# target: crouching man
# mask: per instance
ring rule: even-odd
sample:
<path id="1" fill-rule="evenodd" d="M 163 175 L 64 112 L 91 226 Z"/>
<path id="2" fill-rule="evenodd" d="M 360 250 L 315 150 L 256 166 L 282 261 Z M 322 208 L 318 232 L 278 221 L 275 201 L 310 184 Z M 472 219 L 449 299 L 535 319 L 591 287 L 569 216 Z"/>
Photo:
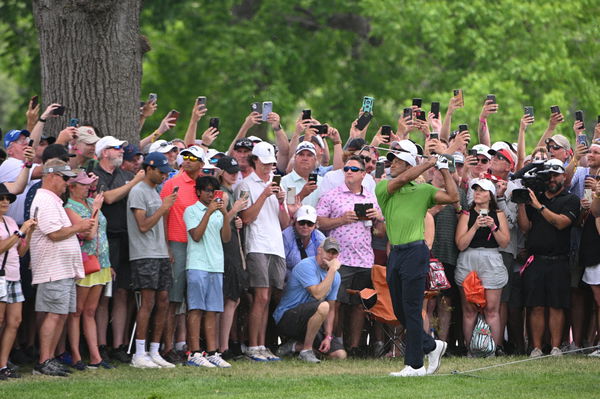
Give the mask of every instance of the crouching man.
<path id="1" fill-rule="evenodd" d="M 315 355 L 313 348 L 331 358 L 346 359 L 346 354 L 342 342 L 332 334 L 335 316 L 335 302 L 340 283 L 340 276 L 338 272 L 340 265 L 338 258 L 340 250 L 338 241 L 331 237 L 324 240 L 318 249 L 316 256 L 305 258 L 295 266 L 289 278 L 279 305 L 273 315 L 280 335 L 290 339 L 278 349 L 278 356 L 291 355 L 299 351 L 299 359 L 312 363 L 321 362 Z"/>

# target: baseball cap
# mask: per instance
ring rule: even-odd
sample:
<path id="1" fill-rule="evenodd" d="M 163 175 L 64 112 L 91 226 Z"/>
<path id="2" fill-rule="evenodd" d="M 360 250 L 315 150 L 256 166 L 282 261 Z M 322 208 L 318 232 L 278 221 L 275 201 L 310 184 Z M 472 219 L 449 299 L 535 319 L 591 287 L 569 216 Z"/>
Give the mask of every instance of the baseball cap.
<path id="1" fill-rule="evenodd" d="M 46 163 L 49 159 L 56 158 L 60 159 L 66 162 L 69 157 L 74 157 L 77 155 L 68 153 L 66 149 L 63 145 L 57 144 L 49 144 L 44 150 L 42 154 L 42 163 Z"/>
<path id="2" fill-rule="evenodd" d="M 254 143 L 250 140 L 249 139 L 244 137 L 237 140 L 234 145 L 234 149 L 245 148 L 252 150 L 254 146 Z"/>
<path id="3" fill-rule="evenodd" d="M 313 144 L 310 142 L 301 142 L 297 147 L 295 153 L 296 155 L 305 150 L 310 152 L 314 155 L 316 156 L 316 150 L 314 144 Z"/>
<path id="4" fill-rule="evenodd" d="M 460 152 L 456 152 L 453 154 L 454 160 L 454 162 L 457 164 L 464 164 L 464 155 Z"/>
<path id="5" fill-rule="evenodd" d="M 23 136 L 28 137 L 30 136 L 30 132 L 26 130 L 16 130 L 14 129 L 7 132 L 4 138 L 4 144 L 5 148 L 8 148 L 11 143 L 18 140 L 22 134 Z"/>
<path id="6" fill-rule="evenodd" d="M 401 160 L 406 162 L 413 167 L 416 166 L 416 158 L 411 153 L 403 151 L 392 151 L 387 154 L 387 158 L 391 163 L 395 157 Z"/>
<path id="7" fill-rule="evenodd" d="M 162 140 L 158 140 L 151 144 L 148 152 L 150 153 L 155 152 L 166 153 L 170 151 L 174 148 L 176 148 L 177 147 L 172 144 L 171 144 L 165 140 L 160 139 Z"/>
<path id="8" fill-rule="evenodd" d="M 206 154 L 206 158 L 210 163 L 215 164 L 217 163 L 218 159 L 226 155 L 226 154 L 215 149 L 210 149 L 209 148 Z M 217 157 L 219 158 L 214 158 Z"/>
<path id="9" fill-rule="evenodd" d="M 262 139 L 256 136 L 248 136 L 247 138 L 255 144 L 263 141 Z"/>
<path id="10" fill-rule="evenodd" d="M 311 223 L 316 223 L 317 219 L 317 213 L 315 208 L 309 205 L 304 205 L 300 207 L 296 213 L 296 221 L 304 221 L 302 220 L 313 222 Z"/>
<path id="11" fill-rule="evenodd" d="M 81 142 L 85 144 L 96 144 L 100 139 L 95 133 L 93 129 L 89 127 L 85 126 L 84 126 L 77 128 L 77 142 Z"/>
<path id="12" fill-rule="evenodd" d="M 545 140 L 545 144 L 549 144 L 550 141 L 553 141 L 557 145 L 567 150 L 570 150 L 571 148 L 569 140 L 564 136 L 563 135 L 557 134 Z"/>
<path id="13" fill-rule="evenodd" d="M 128 141 L 120 140 L 112 136 L 105 136 L 96 142 L 95 152 L 97 157 L 99 157 L 104 149 L 112 147 L 121 146 L 128 146 Z"/>
<path id="14" fill-rule="evenodd" d="M 328 237 L 323 241 L 321 245 L 322 247 L 325 251 L 329 251 L 333 250 L 339 253 L 340 253 L 340 245 L 336 238 L 332 237 Z"/>
<path id="15" fill-rule="evenodd" d="M 66 162 L 59 159 L 51 159 L 44 164 L 43 174 L 45 175 L 54 173 L 58 173 L 64 176 L 75 177 L 77 174 L 71 170 L 70 166 Z"/>
<path id="16" fill-rule="evenodd" d="M 124 148 L 124 152 L 123 159 L 126 161 L 133 161 L 137 155 L 142 155 L 144 154 L 140 151 L 139 147 L 134 144 L 129 144 Z"/>
<path id="17" fill-rule="evenodd" d="M 413 141 L 406 139 L 405 140 L 397 141 L 393 141 L 390 146 L 393 150 L 397 150 L 407 152 L 414 156 L 416 156 L 419 152 L 417 147 Z"/>
<path id="18" fill-rule="evenodd" d="M 232 157 L 226 156 L 224 156 L 217 161 L 216 166 L 218 168 L 230 174 L 235 174 L 239 172 L 240 170 L 238 162 Z"/>
<path id="19" fill-rule="evenodd" d="M 565 170 L 563 162 L 557 159 L 549 159 L 551 160 L 547 160 L 544 164 L 544 170 L 538 173 L 548 173 L 550 172 L 562 174 L 566 171 Z"/>
<path id="20" fill-rule="evenodd" d="M 56 141 L 56 137 L 52 136 L 42 135 L 40 138 L 40 143 L 41 141 L 45 141 L 49 144 L 48 145 L 54 144 Z"/>
<path id="21" fill-rule="evenodd" d="M 483 144 L 478 144 L 474 146 L 473 145 L 472 149 L 477 151 L 477 155 L 482 155 L 489 159 L 491 159 L 492 156 L 489 151 L 490 149 L 489 147 Z"/>
<path id="22" fill-rule="evenodd" d="M 255 144 L 252 150 L 252 155 L 259 157 L 258 158 L 263 164 L 276 163 L 275 152 L 274 148 L 269 142 L 262 141 L 262 142 Z"/>
<path id="23" fill-rule="evenodd" d="M 473 179 L 473 181 L 470 188 L 474 189 L 476 185 L 487 191 L 490 191 L 492 195 L 496 196 L 496 188 L 493 182 L 487 179 Z"/>
<path id="24" fill-rule="evenodd" d="M 166 157 L 163 153 L 159 152 L 152 152 L 147 154 L 143 161 L 143 165 L 151 166 L 157 169 L 163 173 L 168 173 L 172 171 L 171 167 L 169 166 L 168 161 Z"/>
<path id="25" fill-rule="evenodd" d="M 361 138 L 356 138 L 351 140 L 350 140 L 347 145 L 346 150 L 352 152 L 361 150 L 366 144 L 365 140 Z"/>
<path id="26" fill-rule="evenodd" d="M 91 177 L 83 170 L 80 170 L 75 177 L 71 178 L 68 182 L 69 184 L 74 183 L 78 183 L 86 185 L 90 184 L 97 180 L 97 178 Z"/>
<path id="27" fill-rule="evenodd" d="M 187 154 L 188 154 L 200 159 L 203 163 L 207 163 L 205 161 L 205 153 L 203 149 L 201 147 L 194 145 L 180 151 L 180 154 L 183 156 Z"/>
<path id="28" fill-rule="evenodd" d="M 495 155 L 501 155 L 508 160 L 512 168 L 515 164 L 515 156 L 513 152 L 507 149 L 503 149 L 505 148 L 498 150 L 495 153 Z"/>

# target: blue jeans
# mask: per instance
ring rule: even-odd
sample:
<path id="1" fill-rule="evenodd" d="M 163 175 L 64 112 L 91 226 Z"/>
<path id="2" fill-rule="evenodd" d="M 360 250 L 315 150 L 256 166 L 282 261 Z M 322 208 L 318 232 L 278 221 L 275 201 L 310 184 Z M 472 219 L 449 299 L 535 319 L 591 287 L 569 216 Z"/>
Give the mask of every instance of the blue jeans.
<path id="1" fill-rule="evenodd" d="M 435 340 L 423 330 L 422 308 L 424 297 L 425 285 L 430 253 L 423 240 L 406 244 L 393 246 L 389 256 L 386 277 L 390 292 L 395 315 L 406 329 L 406 350 L 404 363 L 416 369 L 423 367 L 423 356 L 436 348 Z"/>

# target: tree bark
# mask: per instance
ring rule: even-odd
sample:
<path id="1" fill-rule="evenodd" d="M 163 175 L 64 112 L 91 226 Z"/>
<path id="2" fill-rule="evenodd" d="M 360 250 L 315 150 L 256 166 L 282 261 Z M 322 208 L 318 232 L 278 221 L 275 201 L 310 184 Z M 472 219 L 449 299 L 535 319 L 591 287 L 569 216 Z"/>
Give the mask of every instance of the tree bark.
<path id="1" fill-rule="evenodd" d="M 133 142 L 139 141 L 138 127 L 140 90 L 142 74 L 142 58 L 144 47 L 139 31 L 139 18 L 143 0 L 33 0 L 33 11 L 39 37 L 43 109 L 54 101 L 67 107 L 64 116 L 49 120 L 44 134 L 55 135 L 66 126 L 70 118 L 77 118 L 82 122 L 87 122 L 98 128 L 98 136 L 110 135 Z"/>

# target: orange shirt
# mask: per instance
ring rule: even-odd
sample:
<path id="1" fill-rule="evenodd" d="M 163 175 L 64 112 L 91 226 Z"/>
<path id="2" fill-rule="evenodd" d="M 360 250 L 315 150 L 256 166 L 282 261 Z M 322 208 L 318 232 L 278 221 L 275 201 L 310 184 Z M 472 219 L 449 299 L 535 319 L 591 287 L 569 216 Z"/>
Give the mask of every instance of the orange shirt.
<path id="1" fill-rule="evenodd" d="M 183 214 L 188 206 L 195 204 L 198 200 L 195 187 L 195 181 L 189 177 L 185 171 L 183 171 L 164 183 L 160 196 L 163 198 L 171 194 L 175 186 L 179 187 L 177 198 L 174 204 L 170 209 L 168 216 L 167 229 L 167 237 L 168 241 L 173 241 L 187 243 L 187 236 L 186 225 L 183 218 Z"/>

